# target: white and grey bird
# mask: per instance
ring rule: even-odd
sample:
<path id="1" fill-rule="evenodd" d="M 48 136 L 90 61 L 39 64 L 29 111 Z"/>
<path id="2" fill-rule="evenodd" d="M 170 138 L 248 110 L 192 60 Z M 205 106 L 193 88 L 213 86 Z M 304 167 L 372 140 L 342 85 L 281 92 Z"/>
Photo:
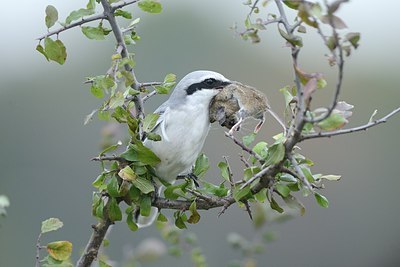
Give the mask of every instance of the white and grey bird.
<path id="1" fill-rule="evenodd" d="M 191 169 L 201 151 L 210 128 L 209 113 L 209 107 L 212 99 L 217 93 L 232 82 L 220 74 L 212 71 L 195 71 L 188 74 L 177 84 L 168 100 L 161 105 L 156 111 L 160 116 L 152 132 L 161 135 L 161 141 L 144 140 L 144 145 L 151 149 L 162 161 L 155 168 L 155 172 L 158 177 L 171 183 L 175 181 L 178 175 L 191 173 Z M 151 213 L 149 217 L 145 217 L 139 216 L 137 220 L 139 227 L 144 227 L 150 225 L 154 220 L 158 212 L 157 208 L 152 207 Z"/>

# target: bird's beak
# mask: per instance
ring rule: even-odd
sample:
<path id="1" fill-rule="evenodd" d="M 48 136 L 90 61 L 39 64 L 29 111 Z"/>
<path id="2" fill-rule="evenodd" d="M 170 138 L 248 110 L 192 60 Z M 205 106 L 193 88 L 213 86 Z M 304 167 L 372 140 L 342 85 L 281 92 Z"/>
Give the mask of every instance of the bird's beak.
<path id="1" fill-rule="evenodd" d="M 222 82 L 220 86 L 219 86 L 214 89 L 220 90 L 224 89 L 224 88 L 232 83 L 231 81 L 225 81 L 227 82 Z"/>

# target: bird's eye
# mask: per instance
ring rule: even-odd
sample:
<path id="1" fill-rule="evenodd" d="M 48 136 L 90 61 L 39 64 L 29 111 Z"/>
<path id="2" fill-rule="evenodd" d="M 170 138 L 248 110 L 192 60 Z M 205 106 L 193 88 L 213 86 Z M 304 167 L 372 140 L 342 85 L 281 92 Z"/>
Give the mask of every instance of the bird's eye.
<path id="1" fill-rule="evenodd" d="M 204 84 L 208 85 L 206 86 L 211 86 L 215 84 L 216 80 L 212 78 L 210 78 L 205 80 L 204 79 Z"/>

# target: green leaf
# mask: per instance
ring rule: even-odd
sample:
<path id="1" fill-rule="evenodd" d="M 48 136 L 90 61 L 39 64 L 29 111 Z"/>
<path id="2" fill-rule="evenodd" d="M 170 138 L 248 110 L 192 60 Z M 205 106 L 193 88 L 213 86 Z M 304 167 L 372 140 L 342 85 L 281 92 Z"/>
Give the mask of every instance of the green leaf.
<path id="1" fill-rule="evenodd" d="M 254 140 L 256 136 L 256 133 L 252 133 L 250 134 L 245 136 L 244 135 L 242 139 L 245 146 L 249 146 Z"/>
<path id="2" fill-rule="evenodd" d="M 230 176 L 228 166 L 229 165 L 225 162 L 219 162 L 218 164 L 218 168 L 219 167 L 221 172 L 221 176 L 228 182 L 230 181 Z"/>
<path id="3" fill-rule="evenodd" d="M 63 43 L 59 40 L 54 41 L 50 38 L 46 37 L 44 43 L 45 41 L 45 46 L 44 51 L 48 58 L 49 59 L 58 63 L 61 65 L 64 64 L 67 56 L 66 49 Z"/>
<path id="4" fill-rule="evenodd" d="M 300 4 L 301 4 L 301 1 L 295 0 L 283 0 L 283 3 L 290 8 L 296 10 L 298 9 Z"/>
<path id="5" fill-rule="evenodd" d="M 135 187 L 139 189 L 142 193 L 147 194 L 151 192 L 155 191 L 155 189 L 153 183 L 147 179 L 140 176 L 139 176 L 131 182 L 133 183 L 131 184 L 135 185 Z"/>
<path id="6" fill-rule="evenodd" d="M 304 175 L 308 182 L 313 183 L 315 180 L 309 168 L 305 167 L 300 167 Z"/>
<path id="7" fill-rule="evenodd" d="M 138 161 L 143 162 L 141 163 L 145 164 L 149 165 L 153 167 L 160 163 L 160 159 L 148 148 L 143 145 L 143 143 L 138 141 L 133 145 L 130 146 L 137 152 L 137 155 Z"/>
<path id="8" fill-rule="evenodd" d="M 198 190 L 203 193 L 208 194 L 214 195 L 219 197 L 223 197 L 227 196 L 229 190 L 223 185 L 223 183 L 219 186 L 203 181 L 202 183 L 203 187 L 204 188 Z"/>
<path id="9" fill-rule="evenodd" d="M 114 16 L 120 16 L 126 19 L 132 19 L 132 14 L 126 11 L 119 9 L 118 9 L 114 12 Z"/>
<path id="10" fill-rule="evenodd" d="M 125 167 L 119 171 L 118 175 L 124 180 L 132 182 L 133 181 L 137 178 L 137 176 L 133 170 L 128 166 Z"/>
<path id="11" fill-rule="evenodd" d="M 160 85 L 158 85 L 154 87 L 156 92 L 159 94 L 168 94 L 171 90 L 170 88 Z"/>
<path id="12" fill-rule="evenodd" d="M 133 220 L 133 213 L 131 212 L 129 213 L 128 213 L 126 221 L 127 224 L 129 229 L 132 231 L 137 231 L 139 227 L 138 226 Z"/>
<path id="13" fill-rule="evenodd" d="M 134 201 L 138 201 L 141 195 L 141 191 L 137 188 L 135 186 L 131 186 L 129 191 L 129 195 L 132 200 Z"/>
<path id="14" fill-rule="evenodd" d="M 319 178 L 320 179 L 325 179 L 331 181 L 339 181 L 341 179 L 341 175 L 324 175 Z"/>
<path id="15" fill-rule="evenodd" d="M 337 113 L 332 113 L 328 118 L 322 121 L 317 124 L 322 130 L 330 131 L 335 130 L 341 128 L 348 122 L 341 114 Z"/>
<path id="16" fill-rule="evenodd" d="M 42 45 L 38 44 L 36 47 L 36 50 L 41 53 L 41 54 L 45 56 L 46 60 L 49 61 L 49 59 L 46 53 L 45 52 L 45 51 Z"/>
<path id="17" fill-rule="evenodd" d="M 45 23 L 47 27 L 48 28 L 52 27 L 57 21 L 58 19 L 58 13 L 57 9 L 53 6 L 51 5 L 49 5 L 46 7 L 45 14 L 46 12 Z"/>
<path id="18" fill-rule="evenodd" d="M 234 199 L 238 202 L 247 195 L 251 192 L 250 187 L 251 186 L 247 186 L 242 189 L 240 189 L 240 186 L 236 186 L 238 187 L 235 187 L 233 194 Z"/>
<path id="19" fill-rule="evenodd" d="M 286 196 L 288 197 L 283 197 L 284 202 L 288 205 L 288 207 L 295 209 L 298 209 L 300 211 L 300 215 L 303 216 L 305 212 L 305 208 L 303 204 L 297 200 L 294 196 L 290 195 Z"/>
<path id="20" fill-rule="evenodd" d="M 176 75 L 171 73 L 169 74 L 167 74 L 164 79 L 164 83 L 172 83 L 176 81 Z"/>
<path id="21" fill-rule="evenodd" d="M 284 211 L 275 200 L 273 197 L 271 197 L 270 206 L 272 209 L 280 213 L 283 213 Z"/>
<path id="22" fill-rule="evenodd" d="M 277 144 L 273 144 L 268 150 L 268 155 L 265 163 L 267 166 L 275 164 L 283 160 L 285 155 L 285 147 L 283 143 L 275 143 Z"/>
<path id="23" fill-rule="evenodd" d="M 99 267 L 112 267 L 112 266 L 108 264 L 108 263 L 101 259 L 99 259 Z"/>
<path id="24" fill-rule="evenodd" d="M 155 133 L 149 132 L 151 133 L 147 133 L 146 136 L 146 138 L 153 141 L 161 141 L 162 139 L 160 135 Z"/>
<path id="25" fill-rule="evenodd" d="M 204 175 L 210 167 L 208 158 L 204 153 L 200 154 L 196 160 L 195 165 L 193 170 L 193 174 L 194 174 L 198 177 L 200 177 Z"/>
<path id="26" fill-rule="evenodd" d="M 156 113 L 151 113 L 153 114 L 147 114 L 144 119 L 143 122 L 143 130 L 146 132 L 150 132 L 154 127 L 155 126 L 160 115 Z"/>
<path id="27" fill-rule="evenodd" d="M 99 203 L 94 207 L 95 211 L 94 209 L 94 215 L 98 218 L 103 219 L 104 217 L 104 202 L 100 197 Z M 93 213 L 93 210 L 92 211 Z"/>
<path id="28" fill-rule="evenodd" d="M 64 261 L 68 259 L 71 255 L 72 251 L 72 243 L 68 241 L 55 241 L 57 242 L 52 242 L 47 244 L 47 250 L 51 257 L 55 259 L 60 261 Z"/>
<path id="29" fill-rule="evenodd" d="M 315 192 L 314 195 L 317 202 L 321 207 L 327 208 L 329 207 L 329 203 L 328 199 L 324 196 L 320 194 Z"/>
<path id="30" fill-rule="evenodd" d="M 114 175 L 109 181 L 107 185 L 107 191 L 110 196 L 114 197 L 118 197 L 120 196 L 119 191 L 119 185 L 116 177 Z"/>
<path id="31" fill-rule="evenodd" d="M 157 221 L 160 222 L 168 222 L 168 220 L 165 215 L 164 215 L 160 212 L 157 218 Z"/>
<path id="32" fill-rule="evenodd" d="M 184 216 L 185 214 L 180 211 L 176 211 L 175 213 L 174 211 L 175 225 L 175 226 L 179 228 L 180 229 L 185 229 L 187 228 L 184 222 Z"/>
<path id="33" fill-rule="evenodd" d="M 183 182 L 185 183 L 174 185 L 170 185 L 164 190 L 164 194 L 167 199 L 175 200 L 179 198 L 180 197 L 184 197 L 185 195 L 184 189 L 188 186 L 188 184 L 187 182 Z"/>
<path id="34" fill-rule="evenodd" d="M 96 0 L 89 0 L 89 1 L 86 6 L 87 9 L 94 10 L 96 5 Z"/>
<path id="35" fill-rule="evenodd" d="M 67 17 L 65 23 L 67 25 L 68 25 L 73 21 L 83 18 L 85 16 L 91 15 L 95 13 L 95 10 L 93 9 L 88 9 L 80 8 L 82 9 L 72 11 Z"/>
<path id="36" fill-rule="evenodd" d="M 114 222 L 115 221 L 121 221 L 122 219 L 122 213 L 116 199 L 113 197 L 109 200 L 110 202 L 110 203 L 108 211 L 108 215 L 110 220 Z"/>
<path id="37" fill-rule="evenodd" d="M 303 45 L 302 38 L 299 36 L 292 35 L 288 35 L 286 32 L 279 28 L 278 29 L 280 34 L 283 38 L 294 46 L 297 46 L 302 47 Z"/>
<path id="38" fill-rule="evenodd" d="M 140 18 L 138 18 L 134 19 L 129 25 L 128 28 L 130 28 L 135 25 L 139 23 L 140 22 Z"/>
<path id="39" fill-rule="evenodd" d="M 102 110 L 98 112 L 98 116 L 99 120 L 103 120 L 107 121 L 110 120 L 110 114 L 109 110 Z"/>
<path id="40" fill-rule="evenodd" d="M 103 172 L 102 174 L 100 174 L 92 184 L 95 188 L 98 188 L 103 185 L 105 178 L 106 180 L 106 176 Z"/>
<path id="41" fill-rule="evenodd" d="M 343 29 L 347 28 L 347 26 L 344 21 L 340 18 L 334 15 L 324 15 L 320 17 L 321 22 L 331 25 L 333 28 L 338 29 Z"/>
<path id="42" fill-rule="evenodd" d="M 285 103 L 285 107 L 288 107 L 291 102 L 292 101 L 294 97 L 293 96 L 289 91 L 290 87 L 288 86 L 286 86 L 282 88 L 279 91 L 284 95 Z"/>
<path id="43" fill-rule="evenodd" d="M 57 218 L 50 218 L 42 222 L 41 231 L 41 233 L 46 233 L 48 232 L 57 230 L 63 226 L 63 222 L 61 221 Z"/>
<path id="44" fill-rule="evenodd" d="M 109 104 L 109 108 L 112 109 L 114 109 L 123 105 L 125 100 L 123 95 L 121 91 L 120 93 L 119 91 L 112 97 L 111 98 Z"/>
<path id="45" fill-rule="evenodd" d="M 284 182 L 294 183 L 297 182 L 297 179 L 293 176 L 289 174 L 285 173 L 281 175 L 279 179 L 280 180 Z"/>
<path id="46" fill-rule="evenodd" d="M 286 185 L 280 184 L 279 183 L 275 185 L 275 188 L 279 193 L 282 197 L 286 197 L 289 196 L 290 192 L 290 190 Z"/>
<path id="47" fill-rule="evenodd" d="M 151 197 L 148 195 L 143 195 L 140 204 L 140 215 L 146 217 L 150 215 L 151 211 Z"/>
<path id="48" fill-rule="evenodd" d="M 264 158 L 265 159 L 268 155 L 268 144 L 266 142 L 262 141 L 261 141 L 254 146 L 252 150 L 258 155 L 262 158 Z"/>
<path id="49" fill-rule="evenodd" d="M 358 32 L 351 32 L 347 34 L 346 33 L 345 39 L 350 42 L 355 49 L 357 49 L 359 45 L 358 43 L 360 39 L 360 33 Z"/>
<path id="50" fill-rule="evenodd" d="M 149 0 L 143 0 L 138 3 L 139 8 L 144 11 L 150 13 L 159 13 L 162 11 L 162 7 L 161 4 L 155 1 Z"/>
<path id="51" fill-rule="evenodd" d="M 81 28 L 82 32 L 87 38 L 95 40 L 103 40 L 105 39 L 105 35 L 103 29 L 99 27 L 82 26 Z"/>
<path id="52" fill-rule="evenodd" d="M 102 98 L 104 97 L 104 93 L 102 89 L 103 88 L 98 87 L 93 84 L 92 83 L 90 90 L 93 95 L 98 98 Z"/>
<path id="53" fill-rule="evenodd" d="M 189 209 L 189 210 L 191 214 L 187 222 L 191 224 L 195 224 L 199 222 L 200 218 L 200 214 L 198 213 L 196 205 L 196 201 L 193 201 L 190 206 Z"/>

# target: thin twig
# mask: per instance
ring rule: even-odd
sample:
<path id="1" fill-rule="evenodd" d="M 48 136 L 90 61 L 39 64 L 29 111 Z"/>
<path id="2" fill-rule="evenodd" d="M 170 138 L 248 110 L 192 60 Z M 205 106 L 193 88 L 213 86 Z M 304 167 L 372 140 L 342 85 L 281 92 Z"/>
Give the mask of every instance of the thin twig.
<path id="1" fill-rule="evenodd" d="M 223 156 L 224 159 L 226 164 L 227 164 L 228 178 L 232 188 L 234 184 L 233 178 L 233 174 L 231 170 L 231 168 L 229 162 L 227 158 L 227 156 Z"/>
<path id="2" fill-rule="evenodd" d="M 389 118 L 400 112 L 400 107 L 399 107 L 380 119 L 367 123 L 367 124 L 352 128 L 339 130 L 330 132 L 320 132 L 311 134 L 303 135 L 299 141 L 299 142 L 310 139 L 326 137 L 331 137 L 333 136 L 347 134 L 365 130 L 367 130 L 367 129 L 386 122 Z"/>
<path id="3" fill-rule="evenodd" d="M 157 94 L 157 90 L 156 92 L 155 90 L 151 92 L 144 96 L 143 96 L 142 100 L 144 101 L 142 102 L 146 102 L 148 99 Z"/>
<path id="4" fill-rule="evenodd" d="M 247 212 L 251 220 L 253 220 L 252 212 L 248 201 L 246 200 L 242 202 L 244 203 L 244 204 Z"/>
<path id="5" fill-rule="evenodd" d="M 262 161 L 264 160 L 257 154 L 249 148 L 244 145 L 244 143 L 239 140 L 233 135 L 232 135 L 227 132 L 225 132 L 225 136 L 233 140 L 235 144 L 236 144 L 242 148 L 245 151 L 256 158 L 257 160 Z"/>
<path id="6" fill-rule="evenodd" d="M 75 27 L 80 26 L 89 22 L 104 19 L 106 19 L 106 16 L 103 14 L 98 14 L 90 16 L 89 16 L 78 21 L 67 25 L 61 28 L 51 31 L 44 35 L 37 38 L 39 41 L 45 38 L 49 37 L 53 35 L 57 35 L 61 33 L 62 32 Z"/>
<path id="7" fill-rule="evenodd" d="M 312 192 L 313 192 L 313 188 L 307 179 L 304 174 L 294 157 L 290 154 L 289 153 L 288 158 L 292 164 L 295 168 L 298 175 L 295 176 L 299 178 L 300 178 L 301 182 Z"/>
<path id="8" fill-rule="evenodd" d="M 338 67 L 338 76 L 334 97 L 332 101 L 331 106 L 327 109 L 329 110 L 320 117 L 311 119 L 305 118 L 306 122 L 317 123 L 324 120 L 330 116 L 335 108 L 337 104 L 339 97 L 341 89 L 343 78 L 344 61 L 343 56 L 343 51 L 339 44 L 336 45 L 338 45 L 339 55 L 339 62 L 337 63 Z"/>
<path id="9" fill-rule="evenodd" d="M 92 161 L 111 161 L 126 162 L 127 160 L 119 156 L 97 156 L 99 157 L 95 157 L 90 160 Z"/>
<path id="10" fill-rule="evenodd" d="M 162 82 L 143 82 L 145 83 L 140 83 L 139 86 L 140 88 L 145 87 L 150 87 L 154 86 L 161 85 L 164 83 Z"/>
<path id="11" fill-rule="evenodd" d="M 103 14 L 96 14 L 91 16 L 85 17 L 78 21 L 67 25 L 63 27 L 49 32 L 38 38 L 36 39 L 39 40 L 39 41 L 43 39 L 51 36 L 60 34 L 62 32 L 75 27 L 80 26 L 89 22 L 96 21 L 96 20 L 107 19 L 106 14 L 102 13 Z M 116 9 L 117 9 L 121 8 L 125 6 L 130 5 L 139 1 L 140 0 L 133 0 L 129 1 L 123 1 L 122 3 L 115 5 L 111 5 L 111 9 L 113 13 Z"/>
<path id="12" fill-rule="evenodd" d="M 35 267 L 40 267 L 40 252 L 41 246 L 40 244 L 42 233 L 40 233 L 37 239 L 36 246 L 36 258 L 35 256 L 36 262 Z"/>
<path id="13" fill-rule="evenodd" d="M 121 48 L 121 58 L 129 58 L 130 56 L 127 46 L 124 40 L 123 34 L 115 18 L 113 13 L 115 10 L 108 2 L 107 0 L 101 0 L 101 3 L 104 9 L 104 14 L 105 14 L 110 25 L 113 33 L 116 39 L 117 43 Z M 139 139 L 142 139 L 143 133 L 142 126 L 141 128 L 141 123 L 144 117 L 143 101 L 140 95 L 136 95 L 133 99 L 135 104 L 135 108 L 136 116 L 140 119 L 139 124 Z M 130 64 L 125 64 L 124 68 L 132 74 L 133 82 L 131 86 L 135 90 L 139 91 L 140 84 L 137 79 L 133 69 L 128 65 Z M 134 3 L 132 0 L 130 4 Z"/>
<path id="14" fill-rule="evenodd" d="M 242 189 L 251 184 L 251 183 L 265 175 L 270 169 L 270 166 L 267 167 L 263 169 L 248 180 L 239 188 Z"/>

